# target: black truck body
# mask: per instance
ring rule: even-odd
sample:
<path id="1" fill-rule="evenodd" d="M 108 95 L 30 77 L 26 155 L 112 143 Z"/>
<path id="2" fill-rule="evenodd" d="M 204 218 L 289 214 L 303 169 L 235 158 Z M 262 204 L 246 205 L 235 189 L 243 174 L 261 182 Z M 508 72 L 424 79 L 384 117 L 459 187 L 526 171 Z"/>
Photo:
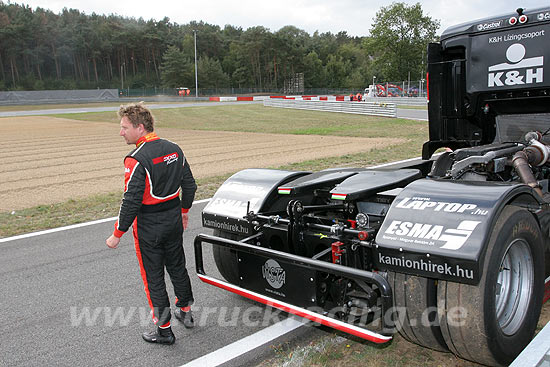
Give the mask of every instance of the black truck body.
<path id="1" fill-rule="evenodd" d="M 489 365 L 505 365 L 515 358 L 534 334 L 543 301 L 548 300 L 550 218 L 549 213 L 550 145 L 550 7 L 514 12 L 450 28 L 443 33 L 440 42 L 428 45 L 429 141 L 423 145 L 422 158 L 389 167 L 331 169 L 313 173 L 251 168 L 234 174 L 219 189 L 202 213 L 203 226 L 214 229 L 214 235 L 198 235 L 195 240 L 197 273 L 203 281 L 263 303 L 378 343 L 389 342 L 393 333 L 400 332 L 407 340 L 436 350 L 452 352 L 463 358 Z M 202 258 L 202 243 L 212 243 L 216 264 L 225 281 L 206 275 Z"/>

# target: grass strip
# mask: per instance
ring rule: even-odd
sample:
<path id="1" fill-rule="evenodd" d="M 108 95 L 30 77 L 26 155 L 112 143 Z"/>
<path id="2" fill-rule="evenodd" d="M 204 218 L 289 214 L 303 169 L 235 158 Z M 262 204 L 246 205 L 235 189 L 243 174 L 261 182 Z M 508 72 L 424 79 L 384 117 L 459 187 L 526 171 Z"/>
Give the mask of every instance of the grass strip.
<path id="1" fill-rule="evenodd" d="M 325 366 L 352 366 L 373 367 L 396 366 L 462 366 L 466 365 L 472 367 L 481 365 L 471 362 L 467 362 L 449 353 L 438 352 L 407 342 L 397 333 L 392 341 L 385 344 L 378 344 L 370 343 L 348 335 L 343 336 L 339 333 L 332 332 L 327 335 L 314 340 L 307 344 L 297 347 L 287 343 L 272 347 L 274 357 L 260 363 L 257 367 L 294 366 L 320 367 Z"/>
<path id="2" fill-rule="evenodd" d="M 179 108 L 156 109 L 152 111 L 158 128 L 173 128 L 189 130 L 223 131 L 265 133 L 286 134 L 306 134 L 376 138 L 387 137 L 413 138 L 421 134 L 424 140 L 427 136 L 428 126 L 427 122 L 405 119 L 349 114 L 266 107 L 256 104 L 247 105 L 214 105 Z M 114 112 L 94 112 L 57 115 L 52 116 L 85 121 L 96 121 L 109 122 L 118 124 L 119 120 Z"/>

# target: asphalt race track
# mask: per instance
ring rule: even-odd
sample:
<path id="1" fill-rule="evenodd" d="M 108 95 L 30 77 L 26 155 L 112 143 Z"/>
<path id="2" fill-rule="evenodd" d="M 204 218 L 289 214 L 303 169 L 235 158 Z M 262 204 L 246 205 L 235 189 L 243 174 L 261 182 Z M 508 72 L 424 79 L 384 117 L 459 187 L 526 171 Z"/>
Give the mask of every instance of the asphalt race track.
<path id="1" fill-rule="evenodd" d="M 256 332 L 285 318 L 285 314 L 200 282 L 195 274 L 193 239 L 199 232 L 210 233 L 200 227 L 200 213 L 205 203 L 194 205 L 190 212 L 190 223 L 185 235 L 184 245 L 195 298 L 195 329 L 187 330 L 173 317 L 172 322 L 177 341 L 173 346 L 150 345 L 141 340 L 141 333 L 153 328 L 130 232 L 126 233 L 117 250 L 108 249 L 104 242 L 114 226 L 113 221 L 26 238 L 0 242 L 0 293 L 2 297 L 1 332 L 5 339 L 0 343 L 1 366 L 30 365 L 57 366 L 140 366 L 160 364 L 167 366 L 180 366 Z M 204 247 L 205 268 L 208 274 L 217 276 L 209 244 Z"/>

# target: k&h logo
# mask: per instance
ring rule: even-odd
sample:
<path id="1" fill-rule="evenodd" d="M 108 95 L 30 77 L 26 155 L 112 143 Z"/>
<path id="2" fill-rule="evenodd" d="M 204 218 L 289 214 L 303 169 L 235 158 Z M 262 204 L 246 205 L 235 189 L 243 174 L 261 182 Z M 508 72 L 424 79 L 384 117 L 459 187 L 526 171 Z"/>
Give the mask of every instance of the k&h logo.
<path id="1" fill-rule="evenodd" d="M 525 58 L 526 51 L 525 46 L 519 43 L 515 43 L 508 47 L 506 53 L 506 57 L 509 62 L 489 66 L 488 83 L 488 87 L 495 87 L 521 85 L 539 83 L 543 83 L 543 74 L 544 56 Z"/>

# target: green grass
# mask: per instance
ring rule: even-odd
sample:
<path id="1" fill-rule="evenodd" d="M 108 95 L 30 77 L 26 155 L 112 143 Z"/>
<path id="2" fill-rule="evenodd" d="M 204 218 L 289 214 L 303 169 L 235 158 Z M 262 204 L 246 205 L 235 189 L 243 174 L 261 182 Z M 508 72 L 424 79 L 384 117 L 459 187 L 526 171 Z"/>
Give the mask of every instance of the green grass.
<path id="1" fill-rule="evenodd" d="M 395 131 L 399 130 L 399 137 L 412 137 L 418 134 L 418 129 L 422 129 L 421 133 L 427 133 L 427 123 L 413 120 L 360 115 L 297 110 L 267 107 L 257 104 L 248 105 L 225 105 L 162 109 L 152 110 L 156 120 L 156 126 L 160 128 L 174 128 L 192 130 L 227 131 L 269 133 L 292 134 L 310 134 L 344 136 L 371 137 L 396 137 Z M 98 112 L 94 113 L 64 114 L 55 116 L 86 121 L 99 121 L 120 123 L 114 112 Z"/>
<path id="2" fill-rule="evenodd" d="M 410 105 L 397 105 L 397 108 L 404 109 L 422 110 L 427 110 L 427 105 L 418 106 Z"/>
<path id="3" fill-rule="evenodd" d="M 361 367 L 416 366 L 468 366 L 472 367 L 481 365 L 460 359 L 450 353 L 438 352 L 415 345 L 406 341 L 399 335 L 395 335 L 392 341 L 384 344 L 376 344 L 359 340 L 354 337 L 330 331 L 328 334 L 312 341 L 305 345 L 294 345 L 284 344 L 272 346 L 273 356 L 258 365 L 260 367 L 292 366 L 323 367 L 329 366 L 340 367 L 356 366 Z"/>

